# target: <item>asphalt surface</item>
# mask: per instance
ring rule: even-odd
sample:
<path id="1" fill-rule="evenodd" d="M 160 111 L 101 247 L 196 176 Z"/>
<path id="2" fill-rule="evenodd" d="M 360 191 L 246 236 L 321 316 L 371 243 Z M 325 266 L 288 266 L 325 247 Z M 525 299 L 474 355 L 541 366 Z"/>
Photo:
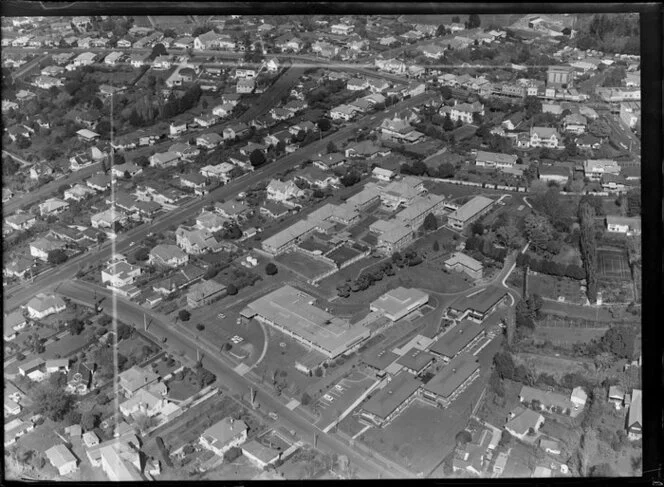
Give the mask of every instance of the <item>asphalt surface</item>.
<path id="1" fill-rule="evenodd" d="M 317 448 L 322 451 L 348 456 L 362 478 L 401 477 L 408 475 L 407 471 L 384 465 L 348 447 L 336 437 L 324 433 L 305 419 L 296 411 L 291 411 L 268 390 L 235 373 L 232 366 L 221 358 L 221 353 L 208 344 L 196 341 L 178 327 L 168 324 L 163 316 L 145 309 L 119 296 L 114 302 L 110 290 L 82 281 L 67 281 L 57 287 L 57 293 L 77 301 L 91 305 L 102 296 L 106 298 L 101 305 L 106 310 L 111 309 L 118 320 L 142 329 L 145 315 L 148 322 L 148 333 L 160 340 L 166 336 L 165 348 L 177 355 L 181 352 L 192 362 L 197 361 L 197 348 L 201 353 L 203 366 L 217 375 L 218 380 L 230 395 L 236 393 L 246 395 L 251 387 L 258 388 L 257 399 L 262 409 L 276 412 L 280 418 L 279 423 L 290 430 L 294 430 L 299 438 L 312 442 L 314 434 L 318 435 Z"/>
<path id="2" fill-rule="evenodd" d="M 150 232 L 159 233 L 198 214 L 201 208 L 221 199 L 227 200 L 234 197 L 240 192 L 264 179 L 273 177 L 284 169 L 297 166 L 303 161 L 319 153 L 324 153 L 329 142 L 337 144 L 349 138 L 360 129 L 370 126 L 378 126 L 384 119 L 392 116 L 395 112 L 421 103 L 430 98 L 432 94 L 425 93 L 399 103 L 387 110 L 375 115 L 368 115 L 330 135 L 278 160 L 213 191 L 204 198 L 194 200 L 183 207 L 158 217 L 149 225 L 142 225 L 120 236 L 114 242 L 106 241 L 99 250 L 94 249 L 69 261 L 37 278 L 33 283 L 26 283 L 5 302 L 5 309 L 11 310 L 23 304 L 38 293 L 54 285 L 72 279 L 78 270 L 88 265 L 94 265 L 108 260 L 113 251 L 121 253 L 128 250 L 132 241 L 139 242 L 147 237 Z"/>

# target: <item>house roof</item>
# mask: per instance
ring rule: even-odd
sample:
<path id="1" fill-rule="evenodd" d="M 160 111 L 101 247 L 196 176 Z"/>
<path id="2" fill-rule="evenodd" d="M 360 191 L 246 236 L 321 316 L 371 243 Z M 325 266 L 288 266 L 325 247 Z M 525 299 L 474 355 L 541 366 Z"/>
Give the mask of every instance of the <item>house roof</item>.
<path id="1" fill-rule="evenodd" d="M 242 450 L 257 458 L 264 463 L 268 463 L 272 461 L 280 455 L 280 451 L 270 448 L 259 443 L 256 440 L 252 440 L 242 445 Z"/>
<path id="2" fill-rule="evenodd" d="M 241 420 L 237 420 L 227 417 L 213 425 L 205 430 L 202 436 L 206 438 L 209 443 L 216 448 L 220 448 L 226 445 L 234 438 L 248 429 L 246 423 Z"/>
<path id="3" fill-rule="evenodd" d="M 59 296 L 53 295 L 47 295 L 43 293 L 39 293 L 27 303 L 27 307 L 38 312 L 43 312 L 51 308 L 61 308 L 65 306 L 65 302 Z"/>
<path id="4" fill-rule="evenodd" d="M 72 462 L 76 463 L 77 461 L 76 457 L 72 453 L 64 444 L 59 444 L 52 447 L 45 451 L 45 454 L 53 466 L 59 468 Z"/>
<path id="5" fill-rule="evenodd" d="M 536 429 L 535 428 L 540 419 L 543 419 L 542 415 L 528 408 L 524 408 L 522 412 L 513 418 L 505 424 L 505 429 L 512 431 L 519 435 L 523 435 L 527 433 L 530 428 Z"/>
<path id="6" fill-rule="evenodd" d="M 194 284 L 190 289 L 188 296 L 197 301 L 199 301 L 213 295 L 223 292 L 226 288 L 226 286 L 217 282 L 213 280 L 203 280 L 198 283 Z"/>
<path id="7" fill-rule="evenodd" d="M 489 206 L 494 203 L 494 200 L 483 196 L 476 196 L 459 208 L 453 212 L 450 216 L 462 221 L 466 221 Z"/>
<path id="8" fill-rule="evenodd" d="M 632 393 L 627 423 L 628 427 L 637 424 L 641 426 L 643 425 L 642 416 L 642 391 L 638 389 L 634 389 Z"/>
<path id="9" fill-rule="evenodd" d="M 536 400 L 540 402 L 543 406 L 548 407 L 557 406 L 563 409 L 573 409 L 574 405 L 568 397 L 558 393 L 547 391 L 545 391 L 527 386 L 523 386 L 519 394 L 522 401 L 529 402 Z"/>
<path id="10" fill-rule="evenodd" d="M 371 303 L 371 306 L 377 308 L 382 312 L 389 315 L 397 315 L 403 310 L 411 306 L 411 304 L 419 301 L 424 298 L 428 299 L 429 295 L 419 289 L 411 288 L 399 287 L 387 292 Z"/>
<path id="11" fill-rule="evenodd" d="M 479 271 L 483 269 L 482 263 L 471 257 L 461 252 L 455 252 L 449 259 L 445 261 L 445 265 L 453 266 L 459 264 L 470 269 L 474 271 Z"/>
<path id="12" fill-rule="evenodd" d="M 159 244 L 150 251 L 150 255 L 151 255 L 164 261 L 167 261 L 171 259 L 180 259 L 184 258 L 188 255 L 183 251 L 176 245 L 168 244 Z"/>
<path id="13" fill-rule="evenodd" d="M 159 379 L 159 375 L 148 369 L 145 369 L 138 366 L 133 366 L 133 367 L 119 374 L 120 379 L 120 383 L 124 388 L 133 392 L 139 389 L 145 385 L 155 381 Z"/>
<path id="14" fill-rule="evenodd" d="M 559 134 L 555 128 L 545 127 L 532 127 L 530 132 L 531 136 L 536 133 L 540 138 L 549 138 L 555 136 L 559 138 Z"/>

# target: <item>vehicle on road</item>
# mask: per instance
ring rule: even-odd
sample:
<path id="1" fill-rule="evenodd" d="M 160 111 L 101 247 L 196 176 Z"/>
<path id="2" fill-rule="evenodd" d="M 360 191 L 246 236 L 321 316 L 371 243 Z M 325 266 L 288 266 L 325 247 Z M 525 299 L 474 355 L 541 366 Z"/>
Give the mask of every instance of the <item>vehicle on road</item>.
<path id="1" fill-rule="evenodd" d="M 278 415 L 274 412 L 270 412 L 269 411 L 268 416 L 275 421 L 279 420 L 278 419 Z"/>

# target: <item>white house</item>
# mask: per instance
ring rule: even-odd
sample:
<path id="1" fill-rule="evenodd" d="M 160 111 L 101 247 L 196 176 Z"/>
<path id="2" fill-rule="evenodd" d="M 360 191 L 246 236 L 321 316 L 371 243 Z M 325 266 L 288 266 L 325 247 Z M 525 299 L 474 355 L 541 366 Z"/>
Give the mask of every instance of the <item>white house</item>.
<path id="1" fill-rule="evenodd" d="M 556 129 L 547 127 L 532 127 L 530 131 L 530 147 L 543 147 L 555 149 L 557 148 L 561 148 L 561 138 Z"/>
<path id="2" fill-rule="evenodd" d="M 47 295 L 43 293 L 39 293 L 26 304 L 26 307 L 29 317 L 35 319 L 42 319 L 52 314 L 60 313 L 66 309 L 66 304 L 63 299 L 55 295 Z"/>
<path id="3" fill-rule="evenodd" d="M 245 422 L 241 420 L 237 420 L 227 417 L 205 430 L 199 439 L 201 446 L 212 451 L 219 456 L 223 456 L 226 451 L 233 447 L 237 447 L 243 444 L 247 439 L 247 426 Z"/>
<path id="4" fill-rule="evenodd" d="M 61 476 L 69 475 L 78 469 L 78 461 L 69 449 L 63 444 L 58 444 L 45 451 L 46 456 L 50 462 L 58 471 Z"/>
<path id="5" fill-rule="evenodd" d="M 161 265 L 171 267 L 175 267 L 183 265 L 189 261 L 189 256 L 176 245 L 160 244 L 153 248 L 149 253 L 149 263 L 152 264 Z"/>
<path id="6" fill-rule="evenodd" d="M 284 182 L 274 179 L 270 181 L 267 187 L 267 198 L 273 200 L 283 202 L 293 198 L 297 198 L 302 194 L 302 190 L 297 187 L 293 181 Z"/>

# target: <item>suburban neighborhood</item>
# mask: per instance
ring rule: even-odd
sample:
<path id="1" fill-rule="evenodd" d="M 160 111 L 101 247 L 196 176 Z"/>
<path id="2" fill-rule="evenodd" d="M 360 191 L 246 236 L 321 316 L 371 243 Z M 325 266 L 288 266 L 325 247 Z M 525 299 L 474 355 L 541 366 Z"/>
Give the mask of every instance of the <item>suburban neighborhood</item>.
<path id="1" fill-rule="evenodd" d="M 500 14 L 112 15 L 62 16 L 3 16 L 1 20 L 5 479 L 28 481 L 131 481 L 637 477 L 643 474 L 642 434 L 641 79 L 639 14 Z"/>

